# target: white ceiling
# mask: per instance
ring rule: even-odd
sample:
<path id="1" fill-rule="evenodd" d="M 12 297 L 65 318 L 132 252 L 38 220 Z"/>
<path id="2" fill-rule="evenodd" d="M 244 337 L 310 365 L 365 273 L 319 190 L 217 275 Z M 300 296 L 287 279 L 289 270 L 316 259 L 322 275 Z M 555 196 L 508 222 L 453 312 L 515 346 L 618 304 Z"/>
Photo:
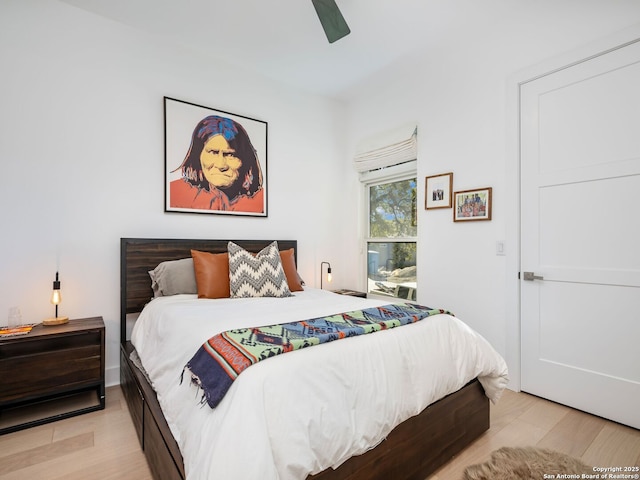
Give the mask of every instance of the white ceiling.
<path id="1" fill-rule="evenodd" d="M 60 0 L 66 3 L 175 42 L 214 58 L 220 59 L 312 93 L 339 98 L 374 73 L 409 55 L 428 56 L 430 52 L 464 43 L 487 49 L 506 43 L 521 44 L 524 52 L 542 36 L 552 39 L 557 54 L 640 22 L 640 0 L 335 0 L 351 29 L 351 34 L 329 45 L 310 0 Z"/>

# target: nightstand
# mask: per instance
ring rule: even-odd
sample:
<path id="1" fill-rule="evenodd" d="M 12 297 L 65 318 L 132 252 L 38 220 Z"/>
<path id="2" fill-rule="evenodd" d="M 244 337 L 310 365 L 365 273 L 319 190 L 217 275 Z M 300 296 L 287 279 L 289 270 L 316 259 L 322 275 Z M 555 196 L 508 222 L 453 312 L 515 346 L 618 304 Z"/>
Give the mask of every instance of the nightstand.
<path id="1" fill-rule="evenodd" d="M 6 433 L 96 410 L 105 409 L 105 329 L 102 317 L 70 320 L 67 324 L 52 326 L 35 325 L 29 334 L 13 337 L 0 337 L 0 434 Z"/>
<path id="2" fill-rule="evenodd" d="M 333 290 L 333 293 L 344 295 L 346 295 L 363 298 L 367 298 L 367 294 L 366 292 L 362 292 L 346 289 L 340 289 L 338 290 Z"/>

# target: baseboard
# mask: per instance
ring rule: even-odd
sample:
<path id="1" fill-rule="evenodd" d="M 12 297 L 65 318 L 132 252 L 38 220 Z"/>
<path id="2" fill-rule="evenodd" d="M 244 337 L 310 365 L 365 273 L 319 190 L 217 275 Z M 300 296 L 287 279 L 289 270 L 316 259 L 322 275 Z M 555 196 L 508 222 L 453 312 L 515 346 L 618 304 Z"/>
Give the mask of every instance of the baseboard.
<path id="1" fill-rule="evenodd" d="M 120 370 L 118 366 L 110 367 L 106 368 L 105 373 L 105 385 L 108 387 L 120 384 Z"/>

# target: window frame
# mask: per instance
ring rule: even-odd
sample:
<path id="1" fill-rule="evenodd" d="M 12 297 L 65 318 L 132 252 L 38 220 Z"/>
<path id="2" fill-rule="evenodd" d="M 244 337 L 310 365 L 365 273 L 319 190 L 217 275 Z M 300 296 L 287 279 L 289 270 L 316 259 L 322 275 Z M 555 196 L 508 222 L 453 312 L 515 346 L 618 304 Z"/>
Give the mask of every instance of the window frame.
<path id="1" fill-rule="evenodd" d="M 402 297 L 392 297 L 369 292 L 368 267 L 368 243 L 415 243 L 416 247 L 416 266 L 418 262 L 418 230 L 416 227 L 416 236 L 408 237 L 370 237 L 370 194 L 369 189 L 378 185 L 406 180 L 415 179 L 417 189 L 417 161 L 414 160 L 397 165 L 366 172 L 360 173 L 361 191 L 361 199 L 363 207 L 362 212 L 362 224 L 363 239 L 361 244 L 364 254 L 364 259 L 361 271 L 361 277 L 364 281 L 364 290 L 369 298 L 384 299 L 401 299 Z M 418 211 L 417 207 L 418 201 L 416 197 L 416 221 L 418 221 Z M 416 295 L 417 297 L 418 286 L 416 281 Z"/>

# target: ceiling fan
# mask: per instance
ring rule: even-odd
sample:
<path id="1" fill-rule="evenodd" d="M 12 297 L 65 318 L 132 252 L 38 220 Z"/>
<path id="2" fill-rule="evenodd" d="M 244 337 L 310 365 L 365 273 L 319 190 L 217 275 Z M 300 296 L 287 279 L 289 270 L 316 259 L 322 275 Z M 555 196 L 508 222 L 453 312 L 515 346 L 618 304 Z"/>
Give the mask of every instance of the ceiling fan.
<path id="1" fill-rule="evenodd" d="M 350 30 L 335 1 L 336 0 L 312 0 L 313 4 L 329 42 L 332 43 L 349 34 Z"/>

